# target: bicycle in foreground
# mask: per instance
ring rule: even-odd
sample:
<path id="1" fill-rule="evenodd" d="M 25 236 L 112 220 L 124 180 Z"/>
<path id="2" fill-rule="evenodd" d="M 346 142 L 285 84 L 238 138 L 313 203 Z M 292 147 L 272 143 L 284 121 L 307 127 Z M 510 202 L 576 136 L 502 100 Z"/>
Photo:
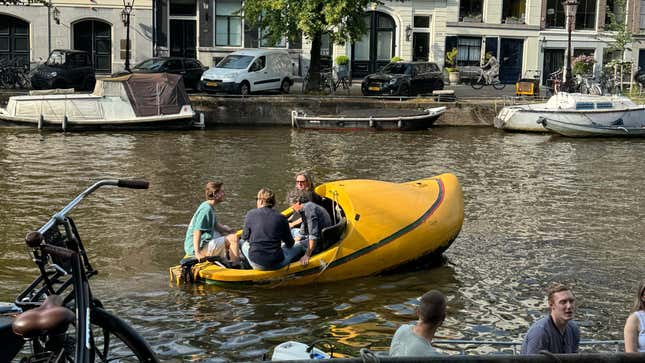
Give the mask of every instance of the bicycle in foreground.
<path id="1" fill-rule="evenodd" d="M 5 362 L 21 357 L 21 363 L 96 362 L 159 362 L 150 346 L 138 333 L 123 320 L 104 309 L 103 305 L 92 293 L 88 279 L 97 274 L 90 262 L 74 221 L 67 214 L 86 197 L 102 186 L 113 186 L 137 189 L 148 189 L 148 182 L 131 180 L 100 180 L 81 193 L 38 230 L 27 234 L 25 243 L 32 249 L 33 259 L 38 268 L 40 274 L 16 299 L 13 306 L 3 305 L 4 311 L 0 311 L 0 335 L 2 342 L 0 349 L 0 361 Z M 22 349 L 27 344 L 31 349 Z"/>

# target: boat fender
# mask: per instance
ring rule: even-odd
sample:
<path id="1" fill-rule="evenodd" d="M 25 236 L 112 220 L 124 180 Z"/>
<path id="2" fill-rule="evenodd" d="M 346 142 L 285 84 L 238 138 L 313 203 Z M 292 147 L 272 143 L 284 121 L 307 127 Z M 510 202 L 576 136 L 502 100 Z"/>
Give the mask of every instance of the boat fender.
<path id="1" fill-rule="evenodd" d="M 38 121 L 38 129 L 41 130 L 43 128 L 44 124 L 44 117 L 41 113 L 39 120 Z"/>
<path id="2" fill-rule="evenodd" d="M 62 122 L 62 131 L 66 131 L 67 130 L 67 126 L 68 120 L 67 115 L 65 115 Z"/>
<path id="3" fill-rule="evenodd" d="M 370 128 L 374 127 L 374 123 L 373 118 L 374 117 L 370 116 L 369 121 L 369 126 Z"/>
<path id="4" fill-rule="evenodd" d="M 402 127 L 402 121 L 400 118 L 397 123 L 397 127 L 400 128 Z"/>

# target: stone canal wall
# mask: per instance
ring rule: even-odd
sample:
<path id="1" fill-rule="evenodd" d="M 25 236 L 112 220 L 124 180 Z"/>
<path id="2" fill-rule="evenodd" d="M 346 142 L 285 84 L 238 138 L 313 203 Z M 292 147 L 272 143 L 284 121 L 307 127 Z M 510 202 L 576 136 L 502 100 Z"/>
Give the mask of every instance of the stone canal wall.
<path id="1" fill-rule="evenodd" d="M 434 98 L 390 99 L 355 97 L 328 97 L 293 95 L 263 95 L 243 97 L 237 96 L 218 96 L 198 94 L 191 94 L 190 98 L 195 110 L 204 113 L 207 126 L 222 125 L 257 126 L 282 125 L 291 126 L 291 111 L 295 110 L 304 112 L 311 115 L 330 115 L 341 114 L 344 110 L 369 109 L 422 109 L 440 106 L 444 106 L 448 108 L 447 112 L 438 119 L 435 125 L 452 126 L 488 126 L 492 125 L 494 117 L 504 105 L 503 100 L 498 98 L 480 100 L 460 99 L 456 102 L 435 102 Z M 5 107 L 9 97 L 27 93 L 11 90 L 0 92 L 0 107 Z"/>
<path id="2" fill-rule="evenodd" d="M 367 109 L 422 109 L 440 106 L 448 107 L 447 112 L 438 119 L 435 125 L 454 126 L 491 126 L 494 118 L 503 105 L 503 100 L 499 99 L 479 100 L 467 100 L 463 99 L 456 102 L 436 102 L 431 98 L 395 99 L 386 99 L 355 97 L 279 96 L 266 95 L 245 97 L 231 96 L 189 95 L 193 105 L 196 111 L 204 113 L 207 126 L 220 125 L 255 125 L 259 126 L 278 125 L 291 126 L 291 110 L 301 111 L 311 115 L 330 115 L 339 114 L 346 110 Z"/>

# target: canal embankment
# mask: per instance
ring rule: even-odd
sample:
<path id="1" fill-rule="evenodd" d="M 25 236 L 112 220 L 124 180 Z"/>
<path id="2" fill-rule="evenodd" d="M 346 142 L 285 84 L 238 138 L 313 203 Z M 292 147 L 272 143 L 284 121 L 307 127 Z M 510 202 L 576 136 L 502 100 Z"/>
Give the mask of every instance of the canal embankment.
<path id="1" fill-rule="evenodd" d="M 409 109 L 420 110 L 433 107 L 446 106 L 448 111 L 438 119 L 435 125 L 440 126 L 491 126 L 495 116 L 501 108 L 513 101 L 514 89 L 511 84 L 501 91 L 491 89 L 473 90 L 469 85 L 447 86 L 447 90 L 454 92 L 454 102 L 444 102 L 451 97 L 439 99 L 435 96 L 401 97 L 360 97 L 360 88 L 355 83 L 349 95 L 304 95 L 297 91 L 298 87 L 294 85 L 292 94 L 281 95 L 276 93 L 256 94 L 248 96 L 194 93 L 190 93 L 189 96 L 195 110 L 203 114 L 207 127 L 222 125 L 235 126 L 291 126 L 291 112 L 297 111 L 310 115 L 339 115 L 346 111 L 384 109 Z M 10 96 L 29 94 L 25 90 L 0 90 L 0 106 L 5 106 Z"/>

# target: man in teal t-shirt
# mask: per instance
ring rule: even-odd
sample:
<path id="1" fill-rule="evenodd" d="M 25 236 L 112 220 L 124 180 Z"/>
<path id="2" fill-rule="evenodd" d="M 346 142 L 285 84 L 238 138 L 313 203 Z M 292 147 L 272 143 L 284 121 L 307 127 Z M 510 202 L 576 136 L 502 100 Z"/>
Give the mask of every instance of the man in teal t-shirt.
<path id="1" fill-rule="evenodd" d="M 222 183 L 214 182 L 208 182 L 205 187 L 205 194 L 206 200 L 200 204 L 193 216 L 187 230 L 184 245 L 184 249 L 187 256 L 194 257 L 200 260 L 209 256 L 219 256 L 225 259 L 228 251 L 230 261 L 234 264 L 239 263 L 239 245 L 237 235 L 233 233 L 233 229 L 228 226 L 218 223 L 214 208 L 215 205 L 220 203 L 224 198 L 224 193 L 222 189 Z"/>

